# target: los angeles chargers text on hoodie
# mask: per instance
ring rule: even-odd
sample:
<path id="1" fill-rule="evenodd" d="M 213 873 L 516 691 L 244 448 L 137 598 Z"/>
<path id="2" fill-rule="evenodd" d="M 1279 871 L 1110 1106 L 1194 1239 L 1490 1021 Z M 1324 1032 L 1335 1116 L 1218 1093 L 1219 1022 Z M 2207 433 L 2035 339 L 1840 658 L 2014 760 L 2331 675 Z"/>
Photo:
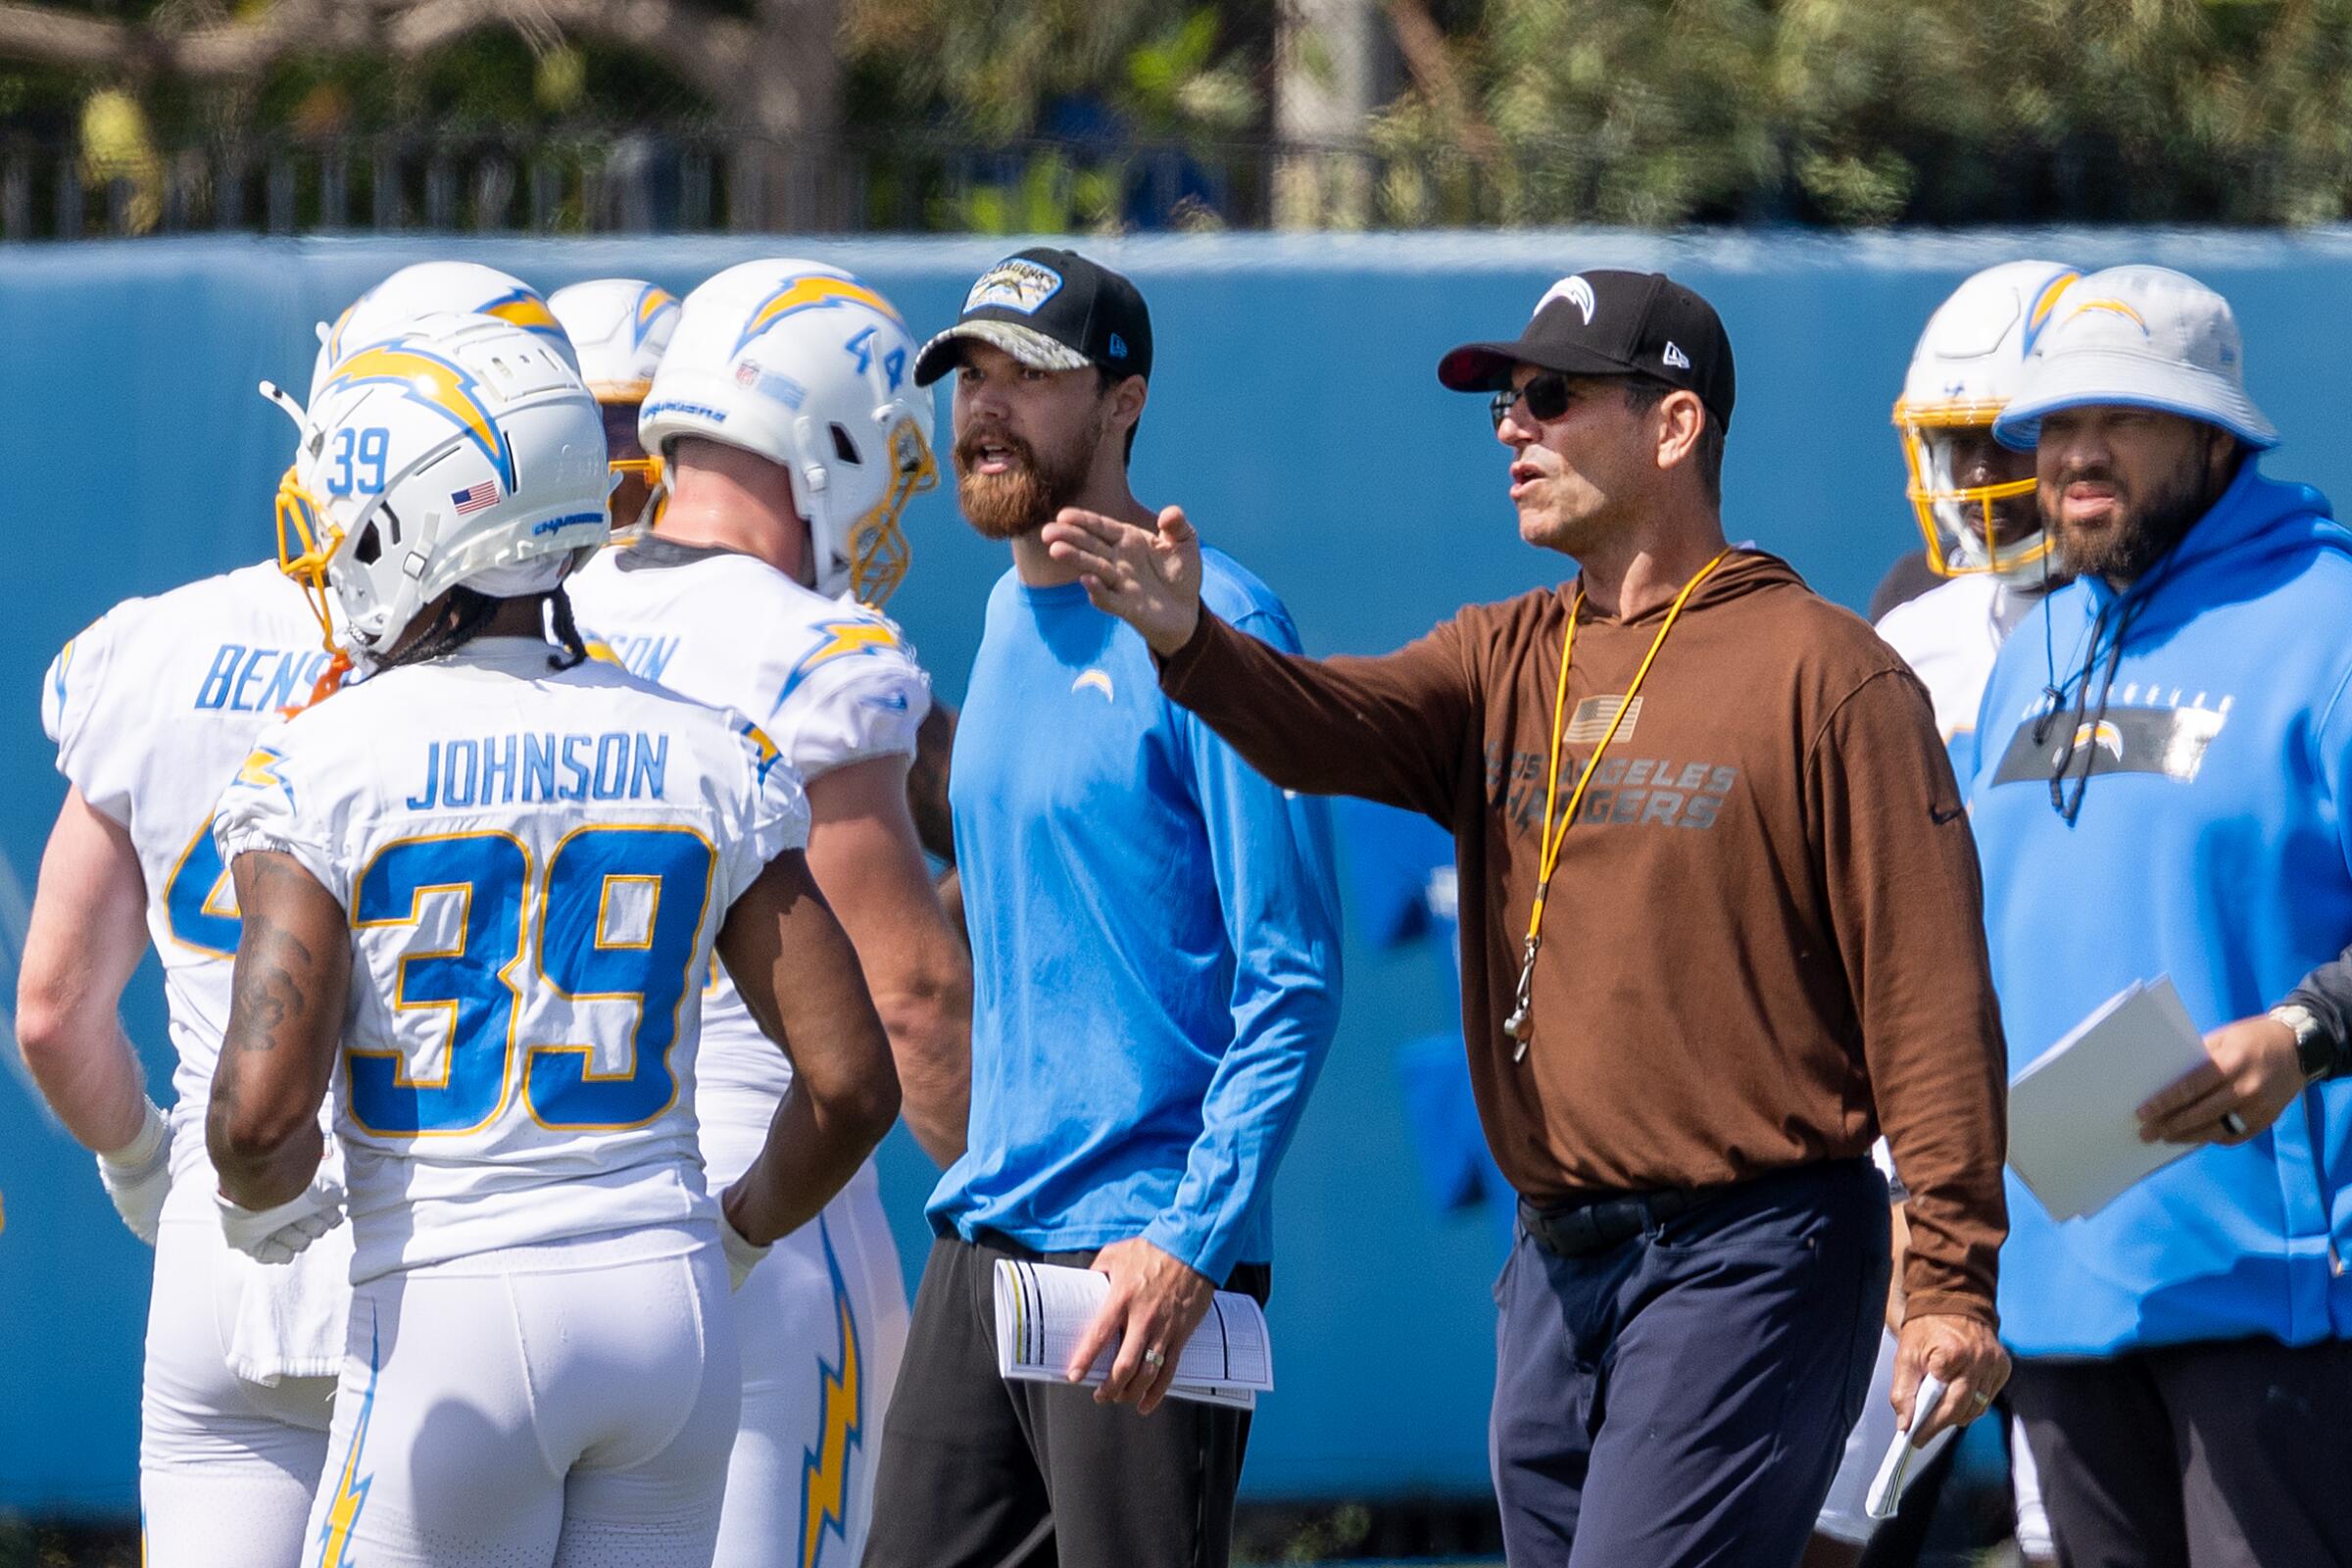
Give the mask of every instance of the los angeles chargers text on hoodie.
<path id="1" fill-rule="evenodd" d="M 1992 966 L 2014 1062 L 2027 1063 L 2128 983 L 2169 973 L 2201 1031 L 2262 1012 L 2352 937 L 2352 540 L 2318 491 L 2262 477 L 2252 461 L 2174 551 L 2122 593 L 2096 577 L 2062 588 L 2027 617 L 2001 650 L 1986 689 L 1968 767 Z M 2089 1217 L 2059 1223 L 2010 1175 L 2011 1232 L 1999 1272 L 2003 1337 L 2024 1355 L 2097 1355 L 2141 1347 L 2264 1335 L 2293 1346 L 2352 1333 L 2352 1286 L 2335 1261 L 2352 1213 L 2352 1082 L 2307 1090 L 2270 1131 L 2237 1148 L 2200 1148 Z"/>

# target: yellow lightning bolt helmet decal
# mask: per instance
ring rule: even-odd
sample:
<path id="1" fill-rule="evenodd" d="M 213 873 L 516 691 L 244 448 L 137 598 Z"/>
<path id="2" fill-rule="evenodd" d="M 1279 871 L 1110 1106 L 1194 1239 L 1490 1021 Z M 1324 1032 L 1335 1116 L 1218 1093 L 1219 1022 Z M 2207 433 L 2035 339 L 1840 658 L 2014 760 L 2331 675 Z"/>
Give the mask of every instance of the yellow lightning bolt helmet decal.
<path id="1" fill-rule="evenodd" d="M 514 490 L 514 466 L 511 447 L 482 401 L 475 376 L 455 363 L 413 345 L 397 342 L 361 349 L 336 366 L 320 393 L 321 400 L 338 389 L 368 383 L 389 383 L 401 386 L 411 400 L 431 409 L 452 420 L 490 460 L 508 495 Z"/>
<path id="2" fill-rule="evenodd" d="M 342 351 L 342 336 L 353 315 L 373 291 L 372 288 L 344 309 L 335 319 L 324 340 L 325 359 L 330 367 L 339 359 Z"/>
<path id="3" fill-rule="evenodd" d="M 666 310 L 676 310 L 681 308 L 676 297 L 658 285 L 650 284 L 641 293 L 637 307 L 634 325 L 633 346 L 641 346 L 654 321 Z"/>
<path id="4" fill-rule="evenodd" d="M 846 1544 L 851 1453 L 862 1445 L 863 1388 L 860 1339 L 844 1279 L 821 1214 L 817 1221 L 831 1285 L 838 1336 L 838 1368 L 819 1361 L 821 1403 L 817 1446 L 805 1451 L 802 1510 L 803 1527 L 799 1568 L 818 1568 L 827 1529 Z"/>
<path id="5" fill-rule="evenodd" d="M 903 325 L 899 313 L 881 294 L 854 278 L 810 272 L 789 279 L 753 310 L 734 349 L 739 354 L 742 348 L 779 319 L 802 311 L 853 303 L 862 304 Z"/>
<path id="6" fill-rule="evenodd" d="M 563 328 L 542 296 L 526 287 L 518 287 L 482 304 L 476 312 L 537 333 L 564 339 Z"/>
<path id="7" fill-rule="evenodd" d="M 352 1440 L 336 1478 L 335 1490 L 319 1532 L 320 1551 L 318 1568 L 350 1568 L 353 1534 L 372 1482 L 372 1476 L 360 1476 L 359 1466 L 370 1424 L 379 1362 L 375 1331 L 371 1323 L 369 1380 L 356 1418 Z"/>

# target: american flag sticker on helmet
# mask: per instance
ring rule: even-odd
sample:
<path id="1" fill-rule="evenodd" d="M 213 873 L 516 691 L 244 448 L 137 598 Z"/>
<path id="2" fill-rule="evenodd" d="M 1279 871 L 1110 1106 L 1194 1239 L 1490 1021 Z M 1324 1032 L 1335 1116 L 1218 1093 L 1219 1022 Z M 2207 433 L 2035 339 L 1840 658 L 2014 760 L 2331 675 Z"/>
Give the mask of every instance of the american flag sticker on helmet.
<path id="1" fill-rule="evenodd" d="M 478 482 L 466 489 L 451 492 L 451 499 L 457 514 L 464 515 L 487 507 L 497 500 L 498 493 L 495 481 L 486 479 Z"/>

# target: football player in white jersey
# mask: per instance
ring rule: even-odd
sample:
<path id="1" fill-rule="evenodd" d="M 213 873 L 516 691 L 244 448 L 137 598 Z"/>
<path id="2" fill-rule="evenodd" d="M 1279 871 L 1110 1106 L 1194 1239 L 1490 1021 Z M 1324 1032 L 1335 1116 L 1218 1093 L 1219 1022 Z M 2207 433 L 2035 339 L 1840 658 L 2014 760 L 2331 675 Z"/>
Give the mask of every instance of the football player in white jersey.
<path id="1" fill-rule="evenodd" d="M 190 780 L 226 781 L 278 711 L 304 703 L 330 668 L 316 609 L 273 564 L 262 563 L 120 605 L 67 645 L 43 681 L 43 720 L 72 787 L 48 846 L 20 971 L 19 1036 L 29 1066 L 70 1132 L 102 1154 L 98 1173 L 130 1229 L 158 1250 L 144 1360 L 140 1456 L 144 1560 L 154 1568 L 295 1564 L 313 1489 L 321 1467 L 343 1340 L 350 1242 L 338 1235 L 288 1267 L 265 1267 L 226 1247 L 210 1205 L 217 1183 L 202 1140 L 206 1100 L 228 1008 L 230 960 L 239 931 L 236 904 L 210 831 L 216 790 Z M 554 324 L 541 300 L 515 277 L 468 263 L 425 263 L 399 270 L 340 316 L 353 341 L 389 335 L 409 315 L 479 306 L 544 332 Z M 164 968 L 176 1102 L 167 1114 L 145 1097 L 137 1059 L 117 1021 L 121 995 L 151 939 Z M 326 482 L 347 487 L 369 469 L 366 454 L 348 453 Z"/>
<path id="2" fill-rule="evenodd" d="M 243 910 L 231 1006 L 206 1124 L 229 1241 L 265 1259 L 298 1253 L 341 1215 L 346 1193 L 321 1171 L 318 1106 L 333 1081 L 355 1251 L 348 1340 L 330 1452 L 309 1525 L 319 1564 L 650 1567 L 710 1562 L 740 1391 L 727 1276 L 810 1216 L 858 1170 L 899 1107 L 887 1044 L 850 949 L 798 854 L 808 818 L 798 780 L 756 725 L 587 659 L 559 584 L 609 533 L 601 419 L 586 389 L 555 347 L 495 319 L 452 316 L 337 363 L 314 407 L 292 500 L 311 507 L 312 581 L 335 594 L 346 635 L 370 661 L 368 679 L 264 732 L 220 800 L 215 832 Z M 696 1148 L 694 1085 L 702 984 L 716 955 L 773 1042 L 791 1041 L 799 1070 L 749 1171 L 712 1203 Z M 329 477 L 344 431 L 384 461 L 340 494 Z"/>
<path id="3" fill-rule="evenodd" d="M 1927 686 L 1946 748 L 1957 751 L 1974 729 L 1981 699 L 1999 646 L 2040 597 L 2067 578 L 2038 512 L 2033 455 L 2004 449 L 1991 438 L 1991 424 L 2011 396 L 2026 361 L 2061 291 L 2079 274 L 2061 263 L 2019 260 L 1971 275 L 1933 315 L 1915 350 L 1893 415 L 1910 471 L 1908 495 L 1927 545 L 1927 562 L 1946 581 L 1886 612 L 1877 628 Z M 1862 1556 L 1880 1527 L 1863 1508 L 1870 1482 L 1895 1432 L 1893 1409 L 1884 1394 L 1890 1380 L 1893 1337 L 1884 1335 L 1874 1389 L 1848 1444 L 1818 1522 L 1808 1568 L 1891 1559 L 1885 1550 Z M 2010 1435 L 2018 1542 L 2033 1564 L 2055 1556 L 2034 1464 L 2020 1429 Z M 1890 1171 L 1897 1197 L 1898 1272 L 1902 1217 L 1899 1173 Z"/>
<path id="4" fill-rule="evenodd" d="M 548 297 L 548 305 L 576 349 L 583 377 L 602 410 L 611 465 L 618 479 L 611 504 L 616 538 L 632 536 L 650 522 L 656 502 L 655 466 L 639 443 L 638 415 L 679 318 L 679 300 L 663 288 L 639 278 L 599 278 L 562 287 Z"/>
<path id="5" fill-rule="evenodd" d="M 631 669 L 698 700 L 736 708 L 758 720 L 808 783 L 809 867 L 855 944 L 896 1052 L 910 1130 L 943 1165 L 961 1152 L 968 1082 L 969 960 L 934 902 L 906 802 L 907 769 L 930 700 L 928 680 L 894 625 L 874 610 L 906 569 L 899 513 L 934 476 L 931 401 L 910 380 L 914 345 L 890 302 L 853 276 L 809 262 L 769 260 L 723 270 L 691 293 L 643 411 L 644 445 L 662 459 L 669 498 L 650 534 L 590 564 L 572 587 L 582 624 Z M 718 1561 L 728 1568 L 853 1568 L 862 1554 L 881 1422 L 906 1330 L 907 1305 L 898 1260 L 870 1167 L 809 1228 L 786 1242 L 735 1300 L 746 1372 L 743 1421 L 732 1463 Z M 791 1079 L 723 980 L 706 1009 L 702 1087 L 705 1148 L 714 1181 L 741 1170 Z"/>
<path id="6" fill-rule="evenodd" d="M 1989 431 L 2061 290 L 2078 274 L 2060 263 L 2024 260 L 1995 266 L 1970 276 L 1933 315 L 1917 346 L 1893 414 L 1910 472 L 1909 498 L 1927 545 L 1930 564 L 1947 581 L 1886 612 L 1878 628 L 1927 685 L 1946 746 L 1973 729 L 1981 696 L 1999 645 L 2042 594 L 2066 579 L 2038 512 L 2032 455 L 1999 447 Z"/>
<path id="7" fill-rule="evenodd" d="M 215 797 L 277 710 L 302 704 L 329 669 L 314 611 L 274 564 L 259 564 L 118 606 L 65 647 L 43 682 L 43 720 L 71 785 L 45 856 L 20 976 L 19 1037 L 30 1068 L 70 1131 L 102 1155 L 98 1171 L 126 1224 L 158 1251 L 144 1361 L 140 1463 L 145 1560 L 154 1568 L 268 1567 L 297 1562 L 313 1487 L 321 1469 L 342 1342 L 349 1240 L 339 1237 L 291 1267 L 265 1268 L 226 1248 L 210 1208 L 215 1181 L 202 1137 L 207 1096 L 228 1008 L 229 968 L 238 934 L 237 906 L 210 832 Z M 425 263 L 399 270 L 321 328 L 318 382 L 331 349 L 386 337 L 416 313 L 478 308 L 548 335 L 556 325 L 543 301 L 517 278 L 471 263 Z M 151 939 L 164 967 L 176 1101 L 168 1116 L 146 1098 L 137 1059 L 117 1021 L 121 995 Z M 324 482 L 348 489 L 370 471 L 369 452 L 340 452 Z"/>
<path id="8" fill-rule="evenodd" d="M 324 1449 L 342 1334 L 275 1311 L 293 1291 L 337 1295 L 349 1252 L 325 1248 L 300 1271 L 268 1270 L 226 1248 L 211 1204 L 216 1183 L 202 1138 L 208 1090 L 227 1014 L 238 916 L 209 827 L 216 795 L 281 706 L 302 702 L 329 662 L 300 592 L 266 563 L 119 605 L 64 647 L 42 684 L 42 715 L 71 787 L 46 849 L 21 968 L 17 1030 L 27 1065 L 71 1133 L 100 1154 L 99 1174 L 127 1226 L 157 1250 L 142 1375 L 140 1503 L 150 1568 L 293 1568 Z M 137 1059 L 117 1019 L 122 993 L 151 940 L 163 967 L 177 1101 L 167 1115 L 146 1097 Z"/>

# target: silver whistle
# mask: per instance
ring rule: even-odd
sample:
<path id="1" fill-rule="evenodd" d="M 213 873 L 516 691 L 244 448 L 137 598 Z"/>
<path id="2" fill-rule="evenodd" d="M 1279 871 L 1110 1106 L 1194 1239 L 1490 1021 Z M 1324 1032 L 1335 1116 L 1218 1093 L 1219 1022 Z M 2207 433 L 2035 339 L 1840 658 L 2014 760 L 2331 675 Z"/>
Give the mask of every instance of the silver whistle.
<path id="1" fill-rule="evenodd" d="M 1532 988 L 1534 968 L 1540 944 L 1540 935 L 1530 935 L 1525 942 L 1522 966 L 1515 989 L 1515 1005 L 1503 1022 L 1504 1035 L 1516 1043 L 1513 1057 L 1514 1062 L 1524 1060 L 1533 1035 L 1532 1016 Z"/>

